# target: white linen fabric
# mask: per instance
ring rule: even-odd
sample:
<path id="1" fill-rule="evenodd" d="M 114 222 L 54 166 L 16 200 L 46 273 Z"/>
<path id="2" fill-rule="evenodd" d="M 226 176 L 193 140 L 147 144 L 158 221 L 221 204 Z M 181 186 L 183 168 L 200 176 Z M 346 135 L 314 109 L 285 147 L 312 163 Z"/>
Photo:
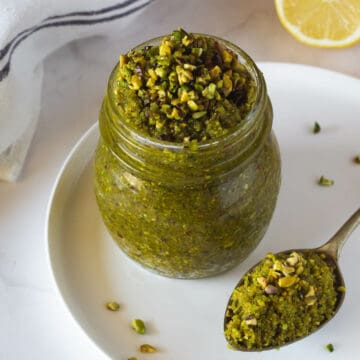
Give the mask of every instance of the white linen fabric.
<path id="1" fill-rule="evenodd" d="M 94 35 L 105 35 L 110 33 L 114 21 L 116 21 L 116 31 L 121 31 L 122 28 L 129 27 L 134 20 L 152 0 L 13 0 L 0 0 L 0 180 L 15 181 L 19 175 L 36 127 L 37 120 L 39 115 L 42 83 L 42 62 L 45 57 L 58 48 L 73 40 Z"/>

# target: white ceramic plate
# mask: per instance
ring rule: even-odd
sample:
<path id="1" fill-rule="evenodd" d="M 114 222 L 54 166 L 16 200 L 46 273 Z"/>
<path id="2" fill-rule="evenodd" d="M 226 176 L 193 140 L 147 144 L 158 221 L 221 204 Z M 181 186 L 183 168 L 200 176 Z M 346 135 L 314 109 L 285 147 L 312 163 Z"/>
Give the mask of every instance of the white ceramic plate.
<path id="1" fill-rule="evenodd" d="M 271 225 L 261 244 L 244 263 L 223 275 L 203 280 L 175 280 L 157 276 L 140 268 L 125 256 L 108 235 L 99 215 L 93 193 L 91 160 L 99 136 L 96 124 L 85 134 L 68 157 L 59 175 L 49 205 L 47 234 L 50 263 L 57 287 L 74 318 L 94 342 L 111 358 L 125 360 L 132 356 L 157 360 L 193 360 L 262 359 L 330 359 L 324 347 L 328 342 L 334 343 L 335 349 L 331 359 L 355 359 L 359 351 L 358 344 L 360 333 L 360 284 L 359 280 L 360 232 L 356 230 L 344 249 L 340 261 L 348 289 L 343 307 L 333 321 L 311 337 L 280 350 L 260 353 L 239 353 L 228 349 L 222 333 L 224 309 L 234 286 L 247 269 L 270 251 L 275 252 L 290 248 L 302 248 L 318 246 L 330 237 L 360 204 L 360 166 L 352 162 L 353 155 L 360 154 L 360 80 L 317 68 L 291 64 L 261 63 L 274 109 L 274 129 L 279 141 L 282 157 L 282 185 L 278 203 Z M 143 319 L 148 327 L 148 335 L 138 335 L 130 327 L 129 322 L 135 317 Z M 149 342 L 160 350 L 157 354 L 143 355 L 138 353 L 138 345 Z M 321 174 L 335 180 L 335 186 L 328 188 L 321 187 L 316 183 Z M 106 310 L 103 303 L 116 299 L 122 306 L 117 314 Z M 323 127 L 319 134 L 314 135 L 311 130 L 315 120 Z"/>

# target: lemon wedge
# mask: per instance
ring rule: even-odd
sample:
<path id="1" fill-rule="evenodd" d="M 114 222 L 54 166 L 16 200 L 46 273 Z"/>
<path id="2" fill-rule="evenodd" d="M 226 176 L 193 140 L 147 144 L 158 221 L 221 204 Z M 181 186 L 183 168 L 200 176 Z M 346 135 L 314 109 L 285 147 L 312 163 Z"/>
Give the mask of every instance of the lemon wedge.
<path id="1" fill-rule="evenodd" d="M 275 5 L 278 16 L 284 28 L 298 40 L 303 43 L 312 46 L 324 48 L 342 48 L 350 46 L 360 41 L 360 0 L 275 0 Z"/>

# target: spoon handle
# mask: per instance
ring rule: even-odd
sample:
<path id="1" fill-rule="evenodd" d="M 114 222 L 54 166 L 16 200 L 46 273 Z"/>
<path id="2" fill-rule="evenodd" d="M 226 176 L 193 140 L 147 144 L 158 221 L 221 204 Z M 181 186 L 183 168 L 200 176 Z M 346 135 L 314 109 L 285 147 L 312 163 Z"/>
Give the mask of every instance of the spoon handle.
<path id="1" fill-rule="evenodd" d="M 333 257 L 336 262 L 339 257 L 344 244 L 348 238 L 358 225 L 360 225 L 360 207 L 342 226 L 329 241 L 319 248 L 319 250 L 329 253 Z"/>

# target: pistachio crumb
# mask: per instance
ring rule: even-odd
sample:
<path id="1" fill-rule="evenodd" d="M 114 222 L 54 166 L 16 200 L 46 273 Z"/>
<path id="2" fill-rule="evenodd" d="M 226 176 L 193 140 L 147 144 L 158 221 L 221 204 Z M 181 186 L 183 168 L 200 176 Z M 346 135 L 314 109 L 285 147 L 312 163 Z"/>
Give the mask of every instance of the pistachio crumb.
<path id="1" fill-rule="evenodd" d="M 257 325 L 257 321 L 255 317 L 251 315 L 247 317 L 246 316 L 245 320 L 244 320 L 247 325 L 251 326 L 255 326 Z"/>
<path id="2" fill-rule="evenodd" d="M 109 310 L 114 311 L 118 311 L 120 307 L 119 303 L 118 303 L 114 301 L 110 301 L 112 302 L 107 302 L 106 304 L 106 308 Z"/>
<path id="3" fill-rule="evenodd" d="M 277 293 L 278 291 L 277 287 L 276 287 L 272 285 L 267 285 L 269 286 L 266 286 L 264 290 L 266 294 L 271 295 L 273 295 Z"/>
<path id="4" fill-rule="evenodd" d="M 157 352 L 157 350 L 154 346 L 147 344 L 142 344 L 140 347 L 140 352 L 143 353 L 153 353 Z"/>
<path id="5" fill-rule="evenodd" d="M 321 130 L 321 128 L 318 122 L 315 121 L 313 127 L 313 133 L 316 134 L 320 132 Z"/>
<path id="6" fill-rule="evenodd" d="M 131 323 L 131 327 L 138 333 L 141 334 L 145 334 L 146 331 L 146 327 L 144 322 L 140 319 L 133 319 Z"/>
<path id="7" fill-rule="evenodd" d="M 306 296 L 305 299 L 305 303 L 309 306 L 310 306 L 314 305 L 317 299 L 315 296 Z"/>
<path id="8" fill-rule="evenodd" d="M 326 350 L 330 351 L 328 352 L 333 352 L 334 351 L 334 347 L 333 344 L 330 343 L 325 346 Z"/>
<path id="9" fill-rule="evenodd" d="M 295 284 L 298 280 L 298 278 L 294 276 L 287 276 L 280 278 L 278 281 L 278 285 L 282 288 L 286 288 L 291 286 Z"/>
<path id="10" fill-rule="evenodd" d="M 334 185 L 334 180 L 329 179 L 323 176 L 321 176 L 318 182 L 319 185 L 324 186 L 330 186 Z"/>
<path id="11" fill-rule="evenodd" d="M 257 281 L 263 288 L 266 288 L 267 284 L 267 279 L 264 277 L 259 277 L 258 276 Z"/>

